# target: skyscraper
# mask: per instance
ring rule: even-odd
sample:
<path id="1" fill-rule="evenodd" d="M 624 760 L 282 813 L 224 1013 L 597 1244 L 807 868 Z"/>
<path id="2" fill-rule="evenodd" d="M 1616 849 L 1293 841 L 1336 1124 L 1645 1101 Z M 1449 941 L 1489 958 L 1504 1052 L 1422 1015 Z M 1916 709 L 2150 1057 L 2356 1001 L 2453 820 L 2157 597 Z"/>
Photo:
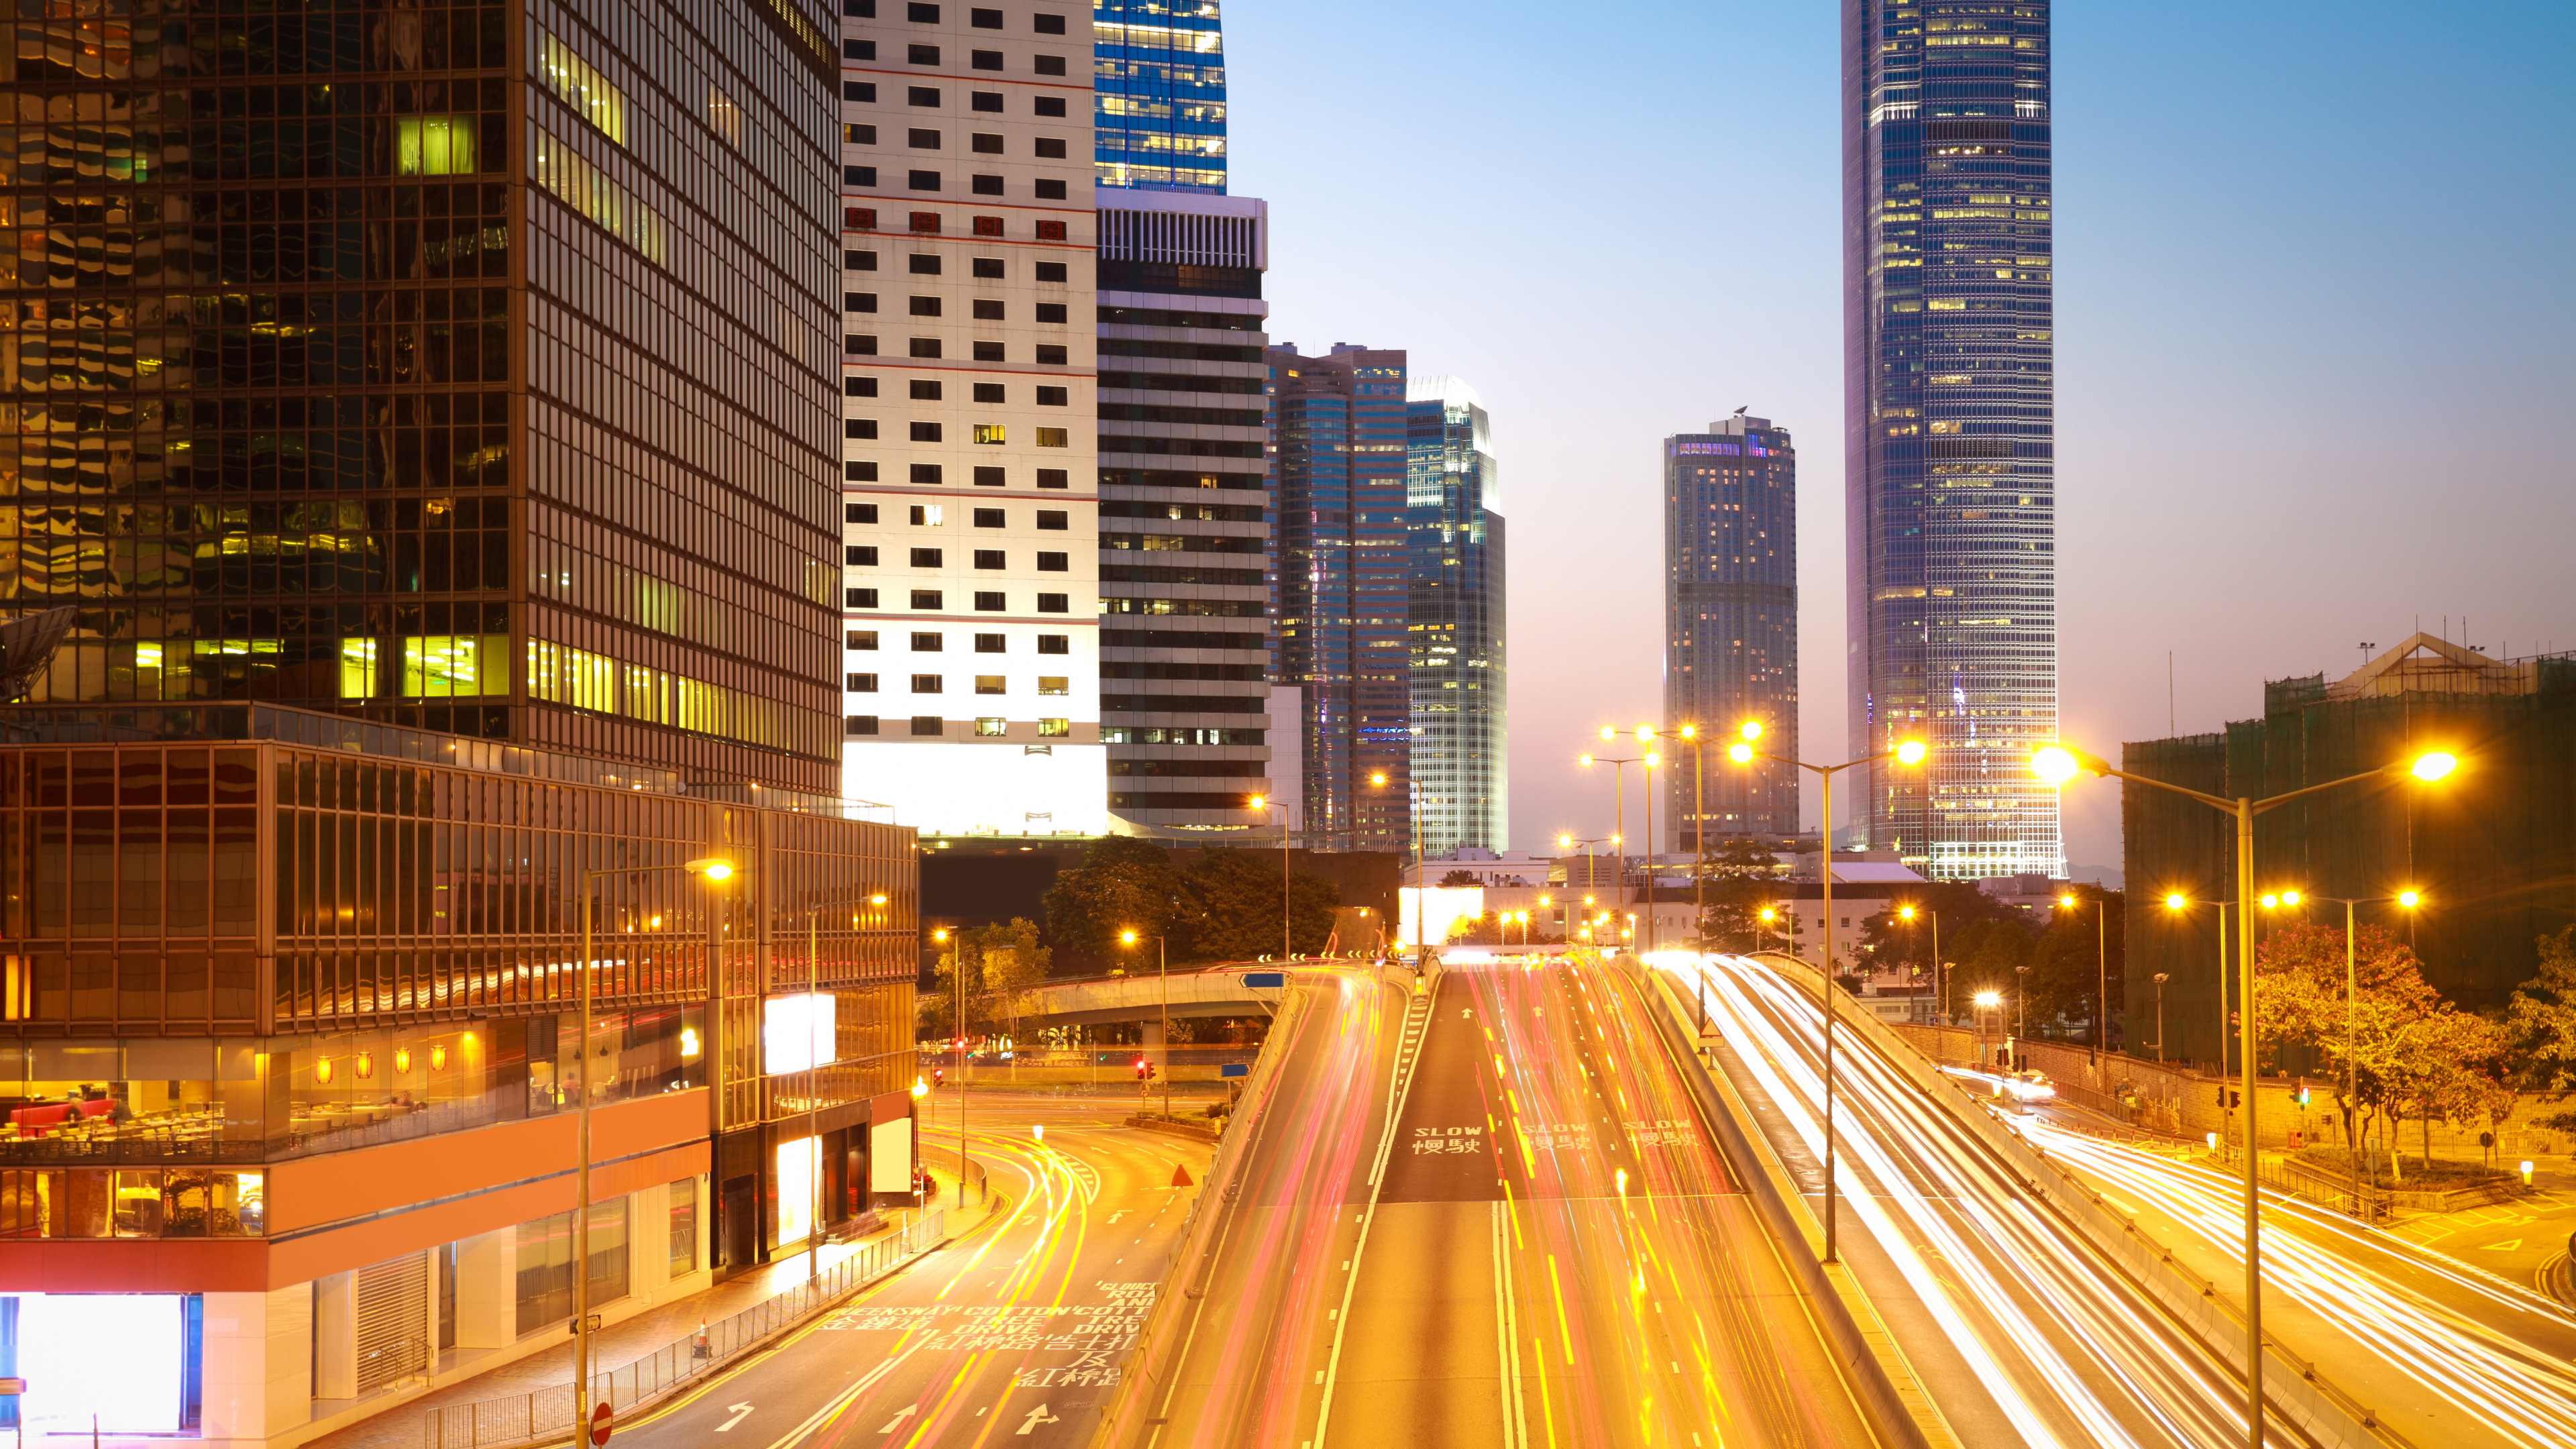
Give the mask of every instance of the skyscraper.
<path id="1" fill-rule="evenodd" d="M 1099 184 L 1108 187 L 1144 187 L 1223 194 L 1226 189 L 1226 90 L 1220 8 L 1216 0 L 1097 0 L 1092 13 L 1097 120 L 1094 153 Z"/>
<path id="2" fill-rule="evenodd" d="M 844 358 L 843 529 L 846 791 L 894 806 L 896 819 L 931 834 L 1092 835 L 1107 829 L 1106 757 L 1099 738 L 1093 216 L 1089 168 L 1090 44 L 1082 13 L 1057 4 L 997 8 L 891 2 L 845 22 L 842 156 Z"/>
<path id="3" fill-rule="evenodd" d="M 1407 532 L 1409 674 L 1412 774 L 1419 793 L 1422 845 L 1427 856 L 1449 855 L 1463 845 L 1500 853 L 1507 848 L 1508 815 L 1504 581 L 1506 540 L 1497 465 L 1490 452 L 1489 420 L 1474 390 L 1457 377 L 1415 377 L 1408 381 Z"/>
<path id="4" fill-rule="evenodd" d="M 1308 357 L 1283 344 L 1269 348 L 1273 510 L 1273 682 L 1298 688 L 1302 781 L 1297 783 L 1308 840 L 1320 849 L 1409 851 L 1410 734 L 1406 520 L 1408 431 L 1405 352 L 1337 343 L 1326 357 Z"/>
<path id="5" fill-rule="evenodd" d="M 1664 441 L 1666 616 L 1664 720 L 1670 725 L 1695 724 L 1719 744 L 1748 718 L 1763 724 L 1766 751 L 1797 759 L 1799 727 L 1795 452 L 1788 431 L 1740 412 L 1697 435 L 1676 435 Z M 1692 750 L 1675 747 L 1669 754 L 1663 778 L 1667 796 L 1659 848 L 1696 852 L 1707 837 L 1793 835 L 1798 831 L 1799 783 L 1795 769 L 1771 764 L 1741 769 L 1705 744 L 1698 753 L 1704 780 L 1691 774 Z"/>
<path id="6" fill-rule="evenodd" d="M 1917 734 L 1932 746 L 1923 768 L 1877 765 L 1854 807 L 1854 834 L 1941 879 L 2064 871 L 2057 793 L 2029 776 L 2026 756 L 2057 729 L 2049 23 L 2048 0 L 2004 6 L 1955 0 L 1846 0 L 1844 34 L 1848 696 L 1851 750 L 1865 756 Z"/>
<path id="7" fill-rule="evenodd" d="M 1228 826 L 1266 834 L 1279 817 L 1247 808 L 1250 795 L 1269 795 L 1266 553 L 1264 304 L 1260 284 L 1266 260 L 1266 206 L 1259 200 L 1146 188 L 1102 189 L 1099 258 L 1102 732 L 1109 758 L 1111 812 L 1136 833 L 1190 832 Z"/>

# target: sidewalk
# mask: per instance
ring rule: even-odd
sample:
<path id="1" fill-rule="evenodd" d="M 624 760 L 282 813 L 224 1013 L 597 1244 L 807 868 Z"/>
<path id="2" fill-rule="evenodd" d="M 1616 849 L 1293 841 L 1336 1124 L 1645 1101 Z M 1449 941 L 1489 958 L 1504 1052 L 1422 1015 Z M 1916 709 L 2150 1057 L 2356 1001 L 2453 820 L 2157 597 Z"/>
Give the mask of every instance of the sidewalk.
<path id="1" fill-rule="evenodd" d="M 562 1324 L 542 1330 L 557 1339 L 546 1349 L 389 1407 L 382 1412 L 306 1442 L 315 1449 L 421 1449 L 425 1409 L 515 1396 L 573 1381 L 573 1344 Z M 700 1324 L 719 1321 L 805 1281 L 809 1272 L 806 1255 L 801 1253 L 736 1277 L 696 1295 L 660 1304 L 594 1334 L 594 1372 L 604 1373 L 643 1357 L 693 1332 Z M 826 1269 L 912 1221 L 908 1208 L 895 1223 L 865 1238 L 824 1245 L 821 1258 Z M 934 1182 L 945 1187 L 952 1201 L 957 1190 L 953 1174 L 932 1173 Z M 981 1218 L 952 1219 L 951 1234 L 961 1233 Z M 316 1418 L 331 1411 L 329 1401 L 316 1401 Z M 452 1351 L 441 1355 L 443 1368 L 460 1356 Z"/>

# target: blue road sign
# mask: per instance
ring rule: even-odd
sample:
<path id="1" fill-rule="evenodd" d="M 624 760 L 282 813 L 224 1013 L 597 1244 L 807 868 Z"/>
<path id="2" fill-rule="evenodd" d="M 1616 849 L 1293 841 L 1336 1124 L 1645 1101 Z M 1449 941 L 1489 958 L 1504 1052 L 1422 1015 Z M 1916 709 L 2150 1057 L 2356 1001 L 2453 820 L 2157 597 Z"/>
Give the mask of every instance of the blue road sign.
<path id="1" fill-rule="evenodd" d="M 1244 982 L 1247 989 L 1284 989 L 1286 976 L 1284 972 L 1268 971 L 1244 972 Z"/>
<path id="2" fill-rule="evenodd" d="M 1242 1063 L 1227 1063 L 1221 1064 L 1220 1071 L 1221 1078 L 1237 1078 L 1248 1077 L 1250 1065 Z"/>

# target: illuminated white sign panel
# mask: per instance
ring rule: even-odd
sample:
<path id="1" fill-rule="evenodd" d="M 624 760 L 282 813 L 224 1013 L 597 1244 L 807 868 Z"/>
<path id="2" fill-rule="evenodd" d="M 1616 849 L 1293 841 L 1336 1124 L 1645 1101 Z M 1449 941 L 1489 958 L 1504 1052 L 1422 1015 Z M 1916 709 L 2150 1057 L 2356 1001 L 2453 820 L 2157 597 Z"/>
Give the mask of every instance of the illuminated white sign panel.
<path id="1" fill-rule="evenodd" d="M 763 1039 L 764 1073 L 772 1075 L 802 1071 L 835 1061 L 835 998 L 829 993 L 768 998 L 764 1003 Z"/>

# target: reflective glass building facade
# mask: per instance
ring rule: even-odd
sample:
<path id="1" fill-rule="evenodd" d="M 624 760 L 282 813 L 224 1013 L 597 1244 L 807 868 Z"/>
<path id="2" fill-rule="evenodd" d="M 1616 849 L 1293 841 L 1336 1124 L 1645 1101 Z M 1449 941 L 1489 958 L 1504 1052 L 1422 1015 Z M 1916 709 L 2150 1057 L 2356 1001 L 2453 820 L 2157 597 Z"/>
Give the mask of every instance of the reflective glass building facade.
<path id="1" fill-rule="evenodd" d="M 1096 116 L 1095 153 L 1099 185 L 1114 187 L 1148 187 L 1222 194 L 1226 189 L 1226 93 L 1221 15 L 1217 0 L 1095 0 L 1094 21 Z"/>
<path id="2" fill-rule="evenodd" d="M 1799 758 L 1796 512 L 1796 458 L 1789 431 L 1740 413 L 1697 435 L 1676 435 L 1664 441 L 1666 624 L 1663 719 L 1671 725 L 1694 724 L 1721 741 L 1748 718 L 1763 723 L 1765 749 L 1788 759 Z M 1749 768 L 1734 766 L 1715 748 L 1702 748 L 1699 779 L 1689 769 L 1695 752 L 1677 746 L 1667 756 L 1661 849 L 1697 852 L 1702 837 L 1796 835 L 1800 782 L 1796 769 L 1763 761 Z"/>
<path id="3" fill-rule="evenodd" d="M 1501 853 L 1508 848 L 1507 690 L 1505 624 L 1506 534 L 1497 462 L 1491 454 L 1489 419 L 1473 389 L 1455 377 L 1418 377 L 1408 381 L 1407 535 L 1409 685 L 1413 731 L 1410 755 L 1425 858 L 1450 856 L 1463 846 Z"/>
<path id="4" fill-rule="evenodd" d="M 2057 729 L 2049 7 L 2045 0 L 1847 0 L 1844 11 L 1847 537 L 1850 743 L 1855 755 L 1874 753 L 1909 735 L 1927 739 L 1933 754 L 1923 769 L 1879 765 L 1853 815 L 1853 832 L 1939 879 L 2064 872 L 2057 795 L 2027 772 L 2027 753 Z"/>
<path id="5" fill-rule="evenodd" d="M 1272 683 L 1297 690 L 1297 720 L 1273 719 L 1273 728 L 1299 731 L 1301 782 L 1277 781 L 1279 790 L 1298 790 L 1305 838 L 1317 849 L 1407 851 L 1411 720 L 1408 620 L 1406 353 L 1337 343 L 1327 357 L 1302 356 L 1289 344 L 1269 349 L 1273 519 Z"/>

